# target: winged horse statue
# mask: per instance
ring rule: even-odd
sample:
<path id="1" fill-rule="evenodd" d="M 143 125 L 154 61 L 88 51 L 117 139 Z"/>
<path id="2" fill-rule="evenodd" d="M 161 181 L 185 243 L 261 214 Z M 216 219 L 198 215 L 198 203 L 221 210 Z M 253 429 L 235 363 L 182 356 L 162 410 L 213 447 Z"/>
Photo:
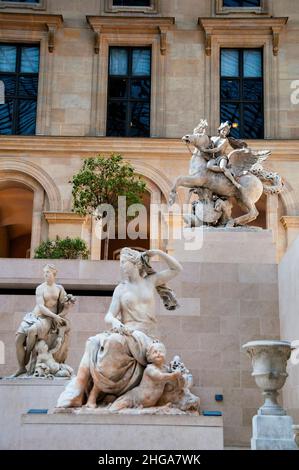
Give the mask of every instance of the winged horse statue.
<path id="1" fill-rule="evenodd" d="M 272 153 L 268 150 L 256 151 L 248 147 L 246 142 L 228 136 L 230 129 L 230 123 L 222 123 L 218 130 L 219 135 L 215 137 L 210 137 L 205 133 L 208 126 L 207 120 L 201 120 L 199 124 L 190 135 L 185 135 L 182 139 L 187 145 L 191 145 L 195 148 L 191 158 L 188 176 L 180 176 L 176 180 L 170 194 L 169 201 L 170 206 L 175 202 L 178 187 L 184 187 L 195 190 L 199 188 L 208 189 L 215 195 L 229 199 L 234 197 L 245 214 L 229 221 L 227 226 L 240 226 L 245 225 L 255 220 L 259 215 L 256 204 L 263 194 L 279 194 L 283 188 L 282 178 L 277 173 L 269 172 L 263 168 L 263 164 Z M 230 146 L 233 150 L 228 152 Z"/>

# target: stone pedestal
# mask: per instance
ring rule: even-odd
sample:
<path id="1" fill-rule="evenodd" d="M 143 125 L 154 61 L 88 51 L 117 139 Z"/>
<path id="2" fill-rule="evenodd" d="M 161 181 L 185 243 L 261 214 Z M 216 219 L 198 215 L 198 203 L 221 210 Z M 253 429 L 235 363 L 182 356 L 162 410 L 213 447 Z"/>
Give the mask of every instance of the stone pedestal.
<path id="1" fill-rule="evenodd" d="M 255 415 L 252 422 L 253 426 L 253 436 L 251 442 L 251 450 L 296 450 L 297 448 L 294 438 L 294 434 L 292 428 L 293 422 L 291 416 L 273 416 Z"/>
<path id="2" fill-rule="evenodd" d="M 68 379 L 57 378 L 52 380 L 46 379 L 28 378 L 22 379 L 6 379 L 0 380 L 0 421 L 1 425 L 0 440 L 0 450 L 16 450 L 20 449 L 21 417 L 22 413 L 26 413 L 30 409 L 51 409 L 56 405 L 57 399 L 60 394 L 66 386 Z"/>
<path id="3" fill-rule="evenodd" d="M 22 379 L 0 380 L 0 420 L 1 424 L 0 443 L 0 450 L 65 450 L 101 450 L 180 449 L 188 449 L 219 450 L 223 449 L 223 422 L 222 417 L 214 417 L 179 415 L 152 415 L 104 414 L 100 411 L 82 409 L 79 413 L 67 412 L 51 414 L 50 410 L 54 409 L 58 398 L 67 383 L 67 379 Z M 49 409 L 49 414 L 27 414 L 29 409 Z"/>
<path id="4" fill-rule="evenodd" d="M 23 415 L 21 421 L 21 436 L 20 449 L 51 450 L 55 449 L 60 450 L 151 450 L 223 450 L 223 422 L 221 417 L 213 417 L 178 415 L 150 415 L 104 414 L 86 411 L 82 413 L 62 413 L 43 415 Z"/>
<path id="5" fill-rule="evenodd" d="M 183 229 L 181 238 L 172 240 L 173 251 L 172 253 L 175 258 L 182 262 L 217 263 L 241 263 L 276 264 L 276 250 L 272 232 L 271 230 L 264 230 L 247 227 L 233 228 L 205 228 Z M 176 235 L 179 238 L 181 233 L 178 231 Z"/>

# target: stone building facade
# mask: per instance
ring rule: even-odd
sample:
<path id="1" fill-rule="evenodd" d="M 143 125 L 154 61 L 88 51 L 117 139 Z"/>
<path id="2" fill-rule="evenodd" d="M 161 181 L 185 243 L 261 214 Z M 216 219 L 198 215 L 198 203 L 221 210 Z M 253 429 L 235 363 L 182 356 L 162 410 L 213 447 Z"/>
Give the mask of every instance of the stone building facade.
<path id="1" fill-rule="evenodd" d="M 227 0 L 156 0 L 131 2 L 107 0 L 47 0 L 18 2 L 0 1 L 0 93 L 4 91 L 0 107 L 0 259 L 0 340 L 8 346 L 6 364 L 1 367 L 1 375 L 12 373 L 15 363 L 14 332 L 20 319 L 34 305 L 33 288 L 38 281 L 43 262 L 10 258 L 30 258 L 41 241 L 58 236 L 80 236 L 88 243 L 91 261 L 101 260 L 101 247 L 92 220 L 73 214 L 70 179 L 81 167 L 84 158 L 119 153 L 132 163 L 136 171 L 147 183 L 147 204 L 166 204 L 173 181 L 177 176 L 187 173 L 190 155 L 181 138 L 204 117 L 210 122 L 209 134 L 215 135 L 221 118 L 226 118 L 230 108 L 226 93 L 232 93 L 231 81 L 246 87 L 246 53 L 253 50 L 261 59 L 258 74 L 256 70 L 258 60 L 253 63 L 260 100 L 252 99 L 253 81 L 250 85 L 250 107 L 241 96 L 231 100 L 239 111 L 230 118 L 237 126 L 233 129 L 254 148 L 273 150 L 266 167 L 284 178 L 285 190 L 279 195 L 264 196 L 259 204 L 259 225 L 272 231 L 262 232 L 262 240 L 255 243 L 256 259 L 250 259 L 250 250 L 244 258 L 237 258 L 250 240 L 233 235 L 223 243 L 241 243 L 232 260 L 219 260 L 216 254 L 200 263 L 185 262 L 186 273 L 177 286 L 183 308 L 177 316 L 158 311 L 162 335 L 170 354 L 181 350 L 194 375 L 196 388 L 206 409 L 220 409 L 224 412 L 225 442 L 229 445 L 248 445 L 251 429 L 251 419 L 260 403 L 260 395 L 250 374 L 250 363 L 240 352 L 241 345 L 251 339 L 280 338 L 277 264 L 273 255 L 266 258 L 263 243 L 274 245 L 278 262 L 299 233 L 299 66 L 298 62 L 299 32 L 299 6 L 292 0 L 231 1 Z M 110 298 L 90 296 L 80 297 L 73 317 L 70 362 L 76 368 L 87 337 L 104 326 L 104 317 Z M 116 283 L 116 263 L 59 262 L 60 280 L 68 290 L 94 283 L 94 289 L 112 289 Z M 146 96 L 136 99 L 113 95 L 112 49 L 128 58 L 128 71 L 121 78 L 121 58 L 117 63 L 118 79 L 126 80 L 126 87 L 138 79 Z M 149 223 L 149 245 L 175 253 L 175 243 L 164 234 L 178 222 L 161 209 L 158 218 Z M 261 136 L 250 135 L 245 109 L 259 109 Z M 150 51 L 150 69 L 146 61 L 141 75 L 134 74 L 134 51 Z M 238 72 L 223 76 L 221 59 L 229 56 L 231 68 L 238 56 Z M 8 71 L 1 69 L 6 58 L 14 56 L 15 63 Z M 132 101 L 144 110 L 132 119 Z M 119 119 L 122 135 L 109 124 L 109 120 Z M 213 396 L 224 393 L 224 404 L 214 403 Z M 7 83 L 17 83 L 18 91 L 11 95 Z M 179 202 L 184 203 L 187 193 L 179 192 Z M 110 254 L 110 260 L 117 255 L 117 243 Z M 19 91 L 27 79 L 28 84 L 23 96 Z M 125 119 L 116 114 L 123 105 Z M 19 292 L 17 288 L 30 290 L 30 295 Z"/>
<path id="2" fill-rule="evenodd" d="M 262 107 L 257 116 L 262 119 L 262 139 L 248 142 L 255 148 L 270 148 L 273 152 L 267 167 L 279 172 L 285 181 L 285 189 L 282 195 L 265 197 L 260 204 L 260 225 L 273 229 L 279 258 L 299 232 L 298 155 L 298 66 L 297 55 L 299 10 L 294 2 L 265 1 L 235 2 L 224 0 L 174 2 L 166 0 L 145 2 L 43 0 L 25 2 L 0 1 L 0 39 L 3 54 L 11 45 L 19 48 L 25 45 L 40 48 L 35 81 L 25 98 L 19 97 L 19 129 L 1 127 L 0 165 L 1 257 L 31 257 L 41 240 L 68 233 L 85 237 L 92 252 L 92 259 L 99 259 L 100 255 L 90 221 L 82 220 L 71 213 L 72 207 L 70 178 L 81 167 L 83 157 L 91 157 L 99 153 L 107 155 L 114 151 L 119 152 L 134 164 L 137 171 L 147 182 L 151 202 L 166 202 L 171 184 L 177 175 L 187 173 L 189 154 L 179 139 L 182 135 L 192 130 L 201 117 L 209 120 L 211 134 L 216 132 L 221 117 L 226 117 L 230 104 L 222 103 L 220 58 L 223 50 L 262 50 Z M 141 50 L 150 47 L 151 64 L 147 79 L 150 87 L 142 112 L 126 119 L 133 130 L 109 134 L 110 90 L 109 52 L 112 48 Z M 1 121 L 14 120 L 15 108 L 9 110 L 9 94 L 2 108 Z M 249 114 L 244 111 L 238 119 L 246 124 Z M 120 6 L 127 3 L 144 5 L 139 7 Z M 120 103 L 126 113 L 130 102 Z M 26 127 L 26 111 L 32 126 Z M 258 120 L 251 116 L 247 127 Z M 2 86 L 6 77 L 0 72 Z M 245 132 L 242 137 L 254 136 Z M 134 133 L 134 119 L 138 121 Z"/>

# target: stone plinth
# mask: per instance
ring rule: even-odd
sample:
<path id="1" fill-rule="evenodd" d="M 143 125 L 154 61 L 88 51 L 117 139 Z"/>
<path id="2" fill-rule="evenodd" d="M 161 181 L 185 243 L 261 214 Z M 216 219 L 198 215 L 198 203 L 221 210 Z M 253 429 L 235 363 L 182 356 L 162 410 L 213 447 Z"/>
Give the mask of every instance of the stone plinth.
<path id="1" fill-rule="evenodd" d="M 77 414 L 71 413 L 60 413 L 58 414 L 38 415 L 26 414 L 21 417 L 21 440 L 20 449 L 70 450 L 74 449 L 81 450 L 85 449 L 98 450 L 177 450 L 223 450 L 223 425 L 222 418 L 218 417 L 190 416 L 174 415 L 170 416 L 162 415 L 139 415 L 84 413 Z"/>
<path id="2" fill-rule="evenodd" d="M 294 440 L 294 436 L 292 428 L 293 422 L 292 418 L 289 416 L 268 416 L 256 415 L 253 419 L 253 436 L 251 442 L 251 450 L 298 450 Z"/>
<path id="3" fill-rule="evenodd" d="M 0 450 L 16 450 L 20 449 L 21 441 L 21 415 L 29 410 L 33 408 L 38 409 L 50 409 L 55 406 L 58 397 L 63 390 L 68 380 L 55 378 L 54 380 L 34 378 L 36 379 L 25 378 L 23 379 L 6 379 L 0 380 L 0 421 L 1 425 L 0 442 Z"/>
<path id="4" fill-rule="evenodd" d="M 217 263 L 248 263 L 271 264 L 276 263 L 276 250 L 272 232 L 271 230 L 265 230 L 250 228 L 243 228 L 208 228 L 184 229 L 183 234 L 183 238 L 179 240 L 173 240 L 172 244 L 173 248 L 173 256 L 177 259 L 184 262 Z"/>

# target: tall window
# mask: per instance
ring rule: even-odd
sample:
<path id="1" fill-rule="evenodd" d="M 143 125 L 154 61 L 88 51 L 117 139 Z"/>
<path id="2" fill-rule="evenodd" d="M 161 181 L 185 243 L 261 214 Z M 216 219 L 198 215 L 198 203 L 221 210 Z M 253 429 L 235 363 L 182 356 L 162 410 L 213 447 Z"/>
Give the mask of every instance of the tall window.
<path id="1" fill-rule="evenodd" d="M 221 121 L 230 121 L 232 124 L 231 135 L 237 138 L 260 139 L 264 137 L 263 81 L 263 53 L 262 49 L 221 49 L 221 87 L 220 91 L 221 101 L 220 105 L 221 113 Z"/>
<path id="2" fill-rule="evenodd" d="M 151 0 L 113 0 L 113 6 L 126 6 L 137 7 L 141 7 L 145 6 L 146 7 L 150 7 L 151 5 Z"/>
<path id="3" fill-rule="evenodd" d="M 36 117 L 38 84 L 39 58 L 39 47 L 35 45 L 24 45 L 0 44 L 0 81 L 4 82 L 5 92 L 5 103 L 0 105 L 0 134 L 34 135 L 36 127 Z"/>
<path id="4" fill-rule="evenodd" d="M 108 103 L 107 118 L 107 136 L 132 137 L 150 137 L 150 104 L 151 82 L 151 48 L 129 47 L 111 47 L 109 53 Z"/>
<path id="5" fill-rule="evenodd" d="M 226 7 L 236 7 L 240 8 L 244 7 L 245 8 L 256 7 L 260 7 L 261 5 L 261 0 L 223 0 L 223 6 Z"/>

